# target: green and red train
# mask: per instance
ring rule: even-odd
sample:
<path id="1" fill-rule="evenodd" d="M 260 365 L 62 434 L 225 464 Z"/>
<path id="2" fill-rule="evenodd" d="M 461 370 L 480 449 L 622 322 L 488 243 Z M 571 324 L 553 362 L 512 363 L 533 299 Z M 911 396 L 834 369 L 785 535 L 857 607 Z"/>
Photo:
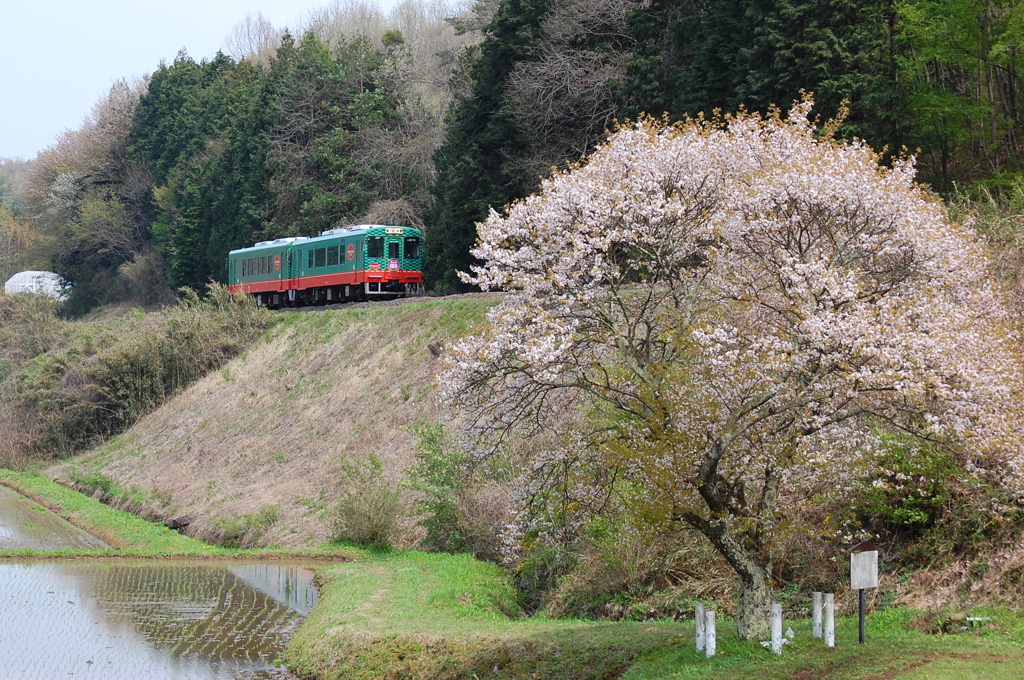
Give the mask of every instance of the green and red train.
<path id="1" fill-rule="evenodd" d="M 258 304 L 270 307 L 315 305 L 353 300 L 389 299 L 418 293 L 422 282 L 423 239 L 421 231 L 412 227 L 377 225 L 358 225 L 327 230 L 317 237 L 290 237 L 261 242 L 252 247 L 230 251 L 227 264 L 230 295 L 247 294 L 254 296 Z"/>

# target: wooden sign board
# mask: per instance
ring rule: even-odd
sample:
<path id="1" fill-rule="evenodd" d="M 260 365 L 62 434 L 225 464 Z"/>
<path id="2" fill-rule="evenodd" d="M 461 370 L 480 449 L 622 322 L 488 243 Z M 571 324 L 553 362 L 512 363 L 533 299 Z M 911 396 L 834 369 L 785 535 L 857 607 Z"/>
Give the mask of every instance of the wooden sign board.
<path id="1" fill-rule="evenodd" d="M 851 590 L 857 590 L 878 587 L 879 580 L 878 575 L 878 548 L 871 542 L 865 541 L 851 548 L 850 561 L 850 576 Z"/>

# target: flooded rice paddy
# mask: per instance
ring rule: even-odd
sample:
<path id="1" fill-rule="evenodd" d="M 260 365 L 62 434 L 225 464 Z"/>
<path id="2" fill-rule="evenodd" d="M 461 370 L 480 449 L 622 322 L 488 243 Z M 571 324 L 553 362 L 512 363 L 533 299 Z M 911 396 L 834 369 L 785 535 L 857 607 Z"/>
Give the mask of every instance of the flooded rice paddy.
<path id="1" fill-rule="evenodd" d="M 183 561 L 77 559 L 34 561 L 0 561 L 0 676 L 16 678 L 186 678 L 222 680 L 290 677 L 279 659 L 288 638 L 318 600 L 310 569 L 294 565 Z M 24 521 L 23 507 L 9 513 L 9 503 L 0 503 L 0 536 L 8 537 L 16 532 L 11 521 Z M 31 513 L 43 514 L 29 502 Z"/>
<path id="2" fill-rule="evenodd" d="M 64 548 L 77 548 L 96 549 L 108 547 L 104 542 L 94 537 L 29 499 L 6 487 L 0 485 L 0 550 L 5 549 L 25 548 L 44 550 L 54 550 Z"/>

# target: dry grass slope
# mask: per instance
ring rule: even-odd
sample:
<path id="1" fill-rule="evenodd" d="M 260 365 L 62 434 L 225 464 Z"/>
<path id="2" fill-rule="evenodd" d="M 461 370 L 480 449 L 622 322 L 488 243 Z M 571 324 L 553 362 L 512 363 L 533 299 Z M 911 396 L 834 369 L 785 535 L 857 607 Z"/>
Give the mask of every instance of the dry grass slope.
<path id="1" fill-rule="evenodd" d="M 396 482 L 413 459 L 414 436 L 405 429 L 420 419 L 437 420 L 439 413 L 433 398 L 433 374 L 438 366 L 427 345 L 461 336 L 479 322 L 496 299 L 492 296 L 465 296 L 455 299 L 376 307 L 287 314 L 265 341 L 183 392 L 120 436 L 91 451 L 49 469 L 46 474 L 61 482 L 99 476 L 110 479 L 157 516 L 194 515 L 188 534 L 204 538 L 218 538 L 226 523 L 277 505 L 276 520 L 261 528 L 260 543 L 295 547 L 327 541 L 330 527 L 325 514 L 335 492 L 345 481 L 344 464 L 357 464 L 373 453 L 383 461 L 385 474 Z M 406 519 L 399 545 L 413 541 L 416 528 Z"/>

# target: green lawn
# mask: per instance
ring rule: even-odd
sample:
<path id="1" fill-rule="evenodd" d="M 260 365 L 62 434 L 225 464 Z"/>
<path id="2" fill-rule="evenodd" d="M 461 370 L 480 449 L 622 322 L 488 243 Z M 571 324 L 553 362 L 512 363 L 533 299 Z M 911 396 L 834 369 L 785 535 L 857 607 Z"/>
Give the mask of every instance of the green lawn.
<path id="1" fill-rule="evenodd" d="M 952 680 L 958 678 L 974 680 L 1024 678 L 1024 615 L 1007 611 L 980 611 L 975 613 L 994 618 L 983 628 L 954 635 L 930 635 L 908 629 L 917 613 L 907 610 L 887 610 L 868 617 L 865 645 L 858 644 L 857 619 L 853 617 L 837 619 L 836 649 L 829 649 L 811 637 L 809 620 L 787 621 L 796 633 L 793 643 L 786 645 L 782 658 L 774 657 L 756 645 L 738 642 L 729 630 L 719 632 L 719 655 L 713 660 L 704 659 L 690 648 L 641 660 L 623 676 L 623 680 L 648 680 L 674 678 L 699 678 L 703 679 L 754 678 L 761 680 L 811 680 L 815 678 L 842 680 L 864 680 L 882 678 L 889 680 Z"/>
<path id="2" fill-rule="evenodd" d="M 812 638 L 807 620 L 789 621 L 797 636 L 778 659 L 756 643 L 739 643 L 728 620 L 719 622 L 719 655 L 710 661 L 694 650 L 692 622 L 607 623 L 510 617 L 512 596 L 500 569 L 468 557 L 409 552 L 366 557 L 363 561 L 323 568 L 319 573 L 324 598 L 299 632 L 288 649 L 288 665 L 302 677 L 333 678 L 622 678 L 626 680 L 652 680 L 666 678 L 742 678 L 804 680 L 823 677 L 841 679 L 1024 678 L 1024 615 L 1006 611 L 976 611 L 994 620 L 983 628 L 963 634 L 935 636 L 909 630 L 916 613 L 892 609 L 869 617 L 866 646 L 857 644 L 857 619 L 843 618 L 837 621 L 837 647 L 831 650 Z"/>

